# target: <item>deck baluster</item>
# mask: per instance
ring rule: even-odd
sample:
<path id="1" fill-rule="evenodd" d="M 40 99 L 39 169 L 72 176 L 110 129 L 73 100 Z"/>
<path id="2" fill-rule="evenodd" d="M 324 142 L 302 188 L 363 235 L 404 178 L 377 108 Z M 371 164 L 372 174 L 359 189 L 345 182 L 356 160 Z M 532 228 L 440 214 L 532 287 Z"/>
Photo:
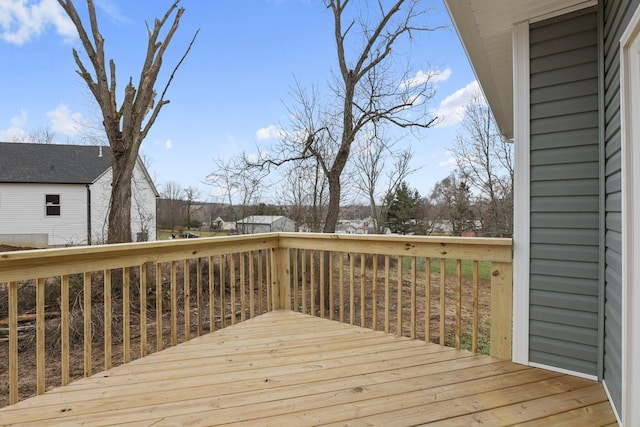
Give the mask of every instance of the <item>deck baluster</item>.
<path id="1" fill-rule="evenodd" d="M 130 301 L 130 268 L 126 266 L 123 270 L 123 298 L 122 302 L 123 306 L 123 354 L 124 363 L 129 363 L 131 360 L 131 339 L 130 316 L 130 310 L 131 306 Z"/>
<path id="2" fill-rule="evenodd" d="M 156 350 L 160 352 L 163 348 L 163 335 L 162 312 L 162 301 L 163 297 L 162 286 L 162 267 L 161 263 L 156 263 L 156 281 L 155 302 L 156 310 L 155 314 L 156 332 Z"/>
<path id="3" fill-rule="evenodd" d="M 9 404 L 14 404 L 18 402 L 18 345 L 18 286 L 17 282 L 9 282 L 9 289 L 8 301 L 9 307 Z"/>
<path id="4" fill-rule="evenodd" d="M 92 274 L 89 272 L 85 272 L 84 275 L 83 287 L 84 297 L 84 328 L 84 376 L 87 377 L 91 376 L 92 370 L 92 340 L 91 307 L 91 296 Z M 42 387 L 42 394 L 44 391 L 44 378 L 42 384 L 38 380 L 38 388 Z M 42 369 L 44 372 L 44 354 L 42 355 Z"/>
<path id="5" fill-rule="evenodd" d="M 140 358 L 147 356 L 148 352 L 148 344 L 147 321 L 147 265 L 143 263 L 139 266 L 140 282 L 140 287 L 139 296 L 140 300 L 139 304 L 140 316 L 139 323 L 140 321 Z"/>
<path id="6" fill-rule="evenodd" d="M 191 336 L 191 304 L 190 281 L 190 260 L 184 260 L 183 265 L 182 273 L 183 277 L 183 321 L 184 333 L 183 342 L 190 340 Z"/>
<path id="7" fill-rule="evenodd" d="M 9 384 L 9 403 L 17 403 L 19 374 L 27 374 L 18 371 L 18 341 L 30 327 L 17 324 L 24 314 L 35 320 L 35 345 L 29 357 L 36 365 L 33 387 L 39 395 L 52 383 L 45 372 L 57 363 L 62 384 L 67 385 L 78 367 L 70 365 L 75 318 L 79 321 L 84 376 L 90 376 L 97 368 L 93 366 L 95 352 L 100 349 L 99 369 L 110 369 L 120 358 L 114 356 L 116 329 L 122 324 L 123 363 L 130 362 L 132 346 L 140 345 L 139 358 L 148 355 L 148 321 L 155 320 L 156 352 L 170 346 L 163 341 L 163 314 L 170 318 L 166 333 L 171 346 L 203 334 L 207 315 L 211 332 L 217 329 L 218 318 L 221 328 L 254 318 L 266 311 L 290 309 L 403 336 L 431 341 L 439 329 L 438 342 L 476 352 L 480 349 L 499 358 L 509 358 L 511 354 L 511 315 L 512 279 L 511 242 L 505 239 L 474 239 L 377 236 L 349 236 L 289 233 L 274 233 L 270 235 L 141 243 L 133 245 L 96 247 L 19 253 L 0 259 L 0 292 L 8 293 L 8 369 L 5 375 Z M 50 355 L 45 351 L 45 330 L 49 330 L 50 318 L 58 316 L 59 320 L 61 353 Z M 59 313 L 55 312 L 48 286 L 60 285 Z M 33 308 L 33 296 L 21 297 L 22 287 L 29 292 L 35 291 L 35 313 L 22 312 Z M 154 265 L 155 291 L 148 289 L 149 270 Z M 491 285 L 489 322 L 483 317 Z M 149 298 L 155 298 L 155 314 L 148 313 Z M 93 349 L 93 339 L 105 333 L 97 348 Z M 490 324 L 491 347 L 486 347 L 487 328 Z M 98 308 L 100 319 L 92 319 L 92 311 Z M 208 280 L 202 275 L 208 261 Z M 141 317 L 131 326 L 131 316 Z M 192 266 L 196 275 L 195 281 L 190 276 Z M 131 300 L 139 288 L 139 299 Z M 23 301 L 30 301 L 31 306 L 22 307 Z M 53 337 L 47 336 L 47 346 Z"/>
<path id="8" fill-rule="evenodd" d="M 103 274 L 104 288 L 104 343 L 104 362 L 105 370 L 112 368 L 112 273 L 110 269 L 106 269 Z"/>
<path id="9" fill-rule="evenodd" d="M 61 305 L 61 371 L 61 385 L 67 385 L 70 380 L 70 374 L 69 370 L 70 366 L 70 356 L 69 351 L 70 345 L 70 324 L 69 301 L 69 288 L 70 284 L 69 275 L 63 275 L 61 278 L 61 295 L 60 299 Z"/>
<path id="10" fill-rule="evenodd" d="M 461 349 L 461 323 L 462 291 L 462 262 L 459 258 L 456 261 L 456 308 L 455 331 L 455 349 Z"/>
<path id="11" fill-rule="evenodd" d="M 410 301 L 411 306 L 410 323 L 411 323 L 410 330 L 410 338 L 415 339 L 416 337 L 416 322 L 417 298 L 416 294 L 417 276 L 417 261 L 415 256 L 411 258 L 411 291 L 410 289 L 411 295 L 411 303 Z"/>

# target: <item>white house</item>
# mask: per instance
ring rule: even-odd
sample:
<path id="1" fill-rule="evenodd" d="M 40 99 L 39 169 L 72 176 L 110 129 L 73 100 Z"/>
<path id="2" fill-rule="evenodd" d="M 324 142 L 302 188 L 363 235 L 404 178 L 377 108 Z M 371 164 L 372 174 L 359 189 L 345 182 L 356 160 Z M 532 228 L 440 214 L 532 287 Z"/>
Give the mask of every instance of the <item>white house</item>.
<path id="1" fill-rule="evenodd" d="M 233 221 L 228 220 L 224 220 L 222 217 L 218 216 L 215 220 L 212 221 L 211 225 L 210 225 L 212 229 L 221 231 L 232 232 L 236 231 L 236 223 Z"/>
<path id="2" fill-rule="evenodd" d="M 109 147 L 45 144 L 11 143 L 0 143 L 0 243 L 12 244 L 17 242 L 25 246 L 53 246 L 99 244 L 106 242 L 108 213 L 112 173 Z M 137 162 L 132 183 L 132 235 L 135 240 L 156 240 L 156 200 L 158 193 L 142 162 Z"/>
<path id="3" fill-rule="evenodd" d="M 295 225 L 294 221 L 286 217 L 282 216 L 255 215 L 253 216 L 249 216 L 236 222 L 236 226 L 239 234 L 250 234 L 274 232 L 295 232 Z"/>
<path id="4" fill-rule="evenodd" d="M 336 226 L 336 234 L 366 234 L 375 233 L 374 229 L 369 226 L 374 223 L 372 219 L 373 218 L 369 217 L 364 219 L 346 220 L 339 220 Z"/>

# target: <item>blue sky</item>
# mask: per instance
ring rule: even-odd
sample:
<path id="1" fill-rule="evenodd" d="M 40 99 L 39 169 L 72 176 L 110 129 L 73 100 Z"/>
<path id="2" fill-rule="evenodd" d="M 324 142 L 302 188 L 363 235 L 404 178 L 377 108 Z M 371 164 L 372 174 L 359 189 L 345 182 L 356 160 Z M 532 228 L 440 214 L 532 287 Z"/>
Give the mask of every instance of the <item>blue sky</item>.
<path id="1" fill-rule="evenodd" d="M 197 28 L 201 32 L 191 52 L 178 72 L 167 94 L 170 104 L 164 106 L 141 151 L 151 162 L 150 171 L 159 189 L 168 181 L 200 188 L 204 200 L 213 200 L 212 188 L 204 184 L 207 175 L 214 170 L 213 159 L 229 157 L 273 143 L 274 130 L 287 125 L 291 88 L 297 78 L 304 86 L 325 84 L 336 64 L 330 15 L 319 0 L 182 0 L 181 5 L 186 9 L 178 31 L 166 55 L 158 88 L 163 87 L 168 74 L 182 55 Z M 71 48 L 80 45 L 73 29 L 55 0 L 0 0 L 0 55 L 3 65 L 0 74 L 0 141 L 13 140 L 41 128 L 53 129 L 58 143 L 84 143 L 91 127 L 100 122 L 98 110 L 85 84 L 76 73 Z M 431 106 L 442 119 L 440 124 L 407 141 L 415 150 L 413 166 L 421 169 L 407 180 L 423 194 L 427 194 L 435 183 L 448 175 L 455 165 L 447 150 L 454 142 L 460 110 L 476 87 L 475 78 L 441 0 L 433 0 L 428 24 L 446 28 L 417 37 L 412 47 L 414 73 L 436 70 L 441 77 Z M 171 0 L 96 0 L 100 28 L 105 40 L 107 57 L 115 59 L 119 88 L 124 87 L 131 75 L 136 83 L 146 43 L 145 22 L 162 15 L 171 4 Z M 76 0 L 76 7 L 84 16 L 86 7 L 83 0 Z"/>

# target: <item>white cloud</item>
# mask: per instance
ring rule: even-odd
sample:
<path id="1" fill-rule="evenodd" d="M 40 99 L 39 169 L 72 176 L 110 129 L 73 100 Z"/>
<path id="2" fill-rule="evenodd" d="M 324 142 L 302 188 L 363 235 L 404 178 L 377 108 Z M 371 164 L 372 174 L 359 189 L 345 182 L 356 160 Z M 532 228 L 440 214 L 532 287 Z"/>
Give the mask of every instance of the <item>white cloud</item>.
<path id="1" fill-rule="evenodd" d="M 56 0 L 41 0 L 35 3 L 27 0 L 0 0 L 0 39 L 19 46 L 30 41 L 33 37 L 37 37 L 49 26 L 53 26 L 56 32 L 66 40 L 70 40 L 76 37 L 77 33 L 75 27 L 60 6 Z"/>
<path id="2" fill-rule="evenodd" d="M 404 89 L 404 88 L 416 86 L 424 84 L 428 82 L 431 84 L 437 84 L 444 81 L 448 80 L 452 73 L 452 70 L 449 68 L 444 69 L 446 70 L 441 71 L 437 69 L 428 71 L 419 70 L 414 77 L 408 79 L 400 83 L 400 87 Z"/>
<path id="3" fill-rule="evenodd" d="M 453 167 L 457 166 L 456 158 L 452 156 L 450 157 L 449 157 L 445 160 L 439 162 L 438 165 L 441 167 Z"/>
<path id="4" fill-rule="evenodd" d="M 14 127 L 21 128 L 25 126 L 28 120 L 26 111 L 22 110 L 21 111 L 20 115 L 12 117 L 10 120 L 11 126 Z"/>
<path id="5" fill-rule="evenodd" d="M 54 132 L 58 132 L 70 136 L 78 134 L 78 127 L 82 120 L 82 116 L 81 113 L 72 113 L 65 104 L 61 104 L 54 110 L 47 112 L 47 117 L 49 117 L 51 121 L 51 127 Z"/>
<path id="6" fill-rule="evenodd" d="M 165 142 L 165 148 L 168 150 L 172 149 L 173 147 L 171 139 L 167 139 Z"/>
<path id="7" fill-rule="evenodd" d="M 440 119 L 436 126 L 443 127 L 452 126 L 459 122 L 463 119 L 464 113 L 466 106 L 479 91 L 479 86 L 476 80 L 464 86 L 466 87 L 458 90 L 444 99 L 440 104 L 439 108 L 436 110 L 435 115 Z"/>
<path id="8" fill-rule="evenodd" d="M 0 132 L 0 140 L 5 141 L 14 142 L 29 141 L 29 137 L 27 133 L 23 130 L 19 128 L 12 127 L 4 131 Z"/>
<path id="9" fill-rule="evenodd" d="M 448 149 L 443 150 L 445 151 L 436 151 L 434 154 L 433 159 L 444 159 L 437 162 L 438 166 L 441 167 L 450 169 L 456 167 L 457 165 L 456 157 L 452 151 Z"/>
<path id="10" fill-rule="evenodd" d="M 110 0 L 96 0 L 95 2 L 98 8 L 99 8 L 109 16 L 111 20 L 117 23 L 130 23 L 131 21 L 130 19 L 121 13 L 117 5 L 114 1 Z"/>
<path id="11" fill-rule="evenodd" d="M 243 153 L 244 156 L 248 162 L 255 164 L 271 158 L 270 152 L 267 150 L 258 150 L 260 151 L 251 152 L 247 152 Z"/>
<path id="12" fill-rule="evenodd" d="M 256 138 L 259 140 L 266 140 L 279 138 L 283 135 L 284 131 L 275 125 L 269 125 L 268 127 L 259 129 L 256 133 Z"/>
<path id="13" fill-rule="evenodd" d="M 0 129 L 0 141 L 27 141 L 28 137 L 27 133 L 23 129 L 26 124 L 28 119 L 26 111 L 22 110 L 20 114 L 16 116 L 10 118 L 10 127 L 7 129 Z"/>

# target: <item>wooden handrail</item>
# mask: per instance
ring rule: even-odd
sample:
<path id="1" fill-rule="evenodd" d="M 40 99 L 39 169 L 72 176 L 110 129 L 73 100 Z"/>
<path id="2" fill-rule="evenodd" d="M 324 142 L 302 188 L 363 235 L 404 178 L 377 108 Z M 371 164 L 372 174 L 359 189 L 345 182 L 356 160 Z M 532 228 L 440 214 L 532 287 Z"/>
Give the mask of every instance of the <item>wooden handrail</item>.
<path id="1" fill-rule="evenodd" d="M 48 249 L 42 249 L 0 253 L 0 283 L 37 277 L 47 277 L 78 273 L 79 266 L 88 271 L 99 271 L 111 268 L 136 267 L 147 262 L 160 263 L 233 253 L 233 252 L 270 249 L 278 246 L 278 233 L 269 234 L 170 240 L 151 242 L 131 243 Z"/>
<path id="2" fill-rule="evenodd" d="M 348 252 L 383 255 L 404 256 L 421 256 L 434 258 L 457 259 L 475 259 L 479 261 L 489 261 L 512 262 L 512 246 L 511 239 L 421 236 L 372 235 L 323 234 L 319 233 L 278 233 L 279 239 L 278 248 L 303 248 L 308 250 L 335 251 L 338 247 L 341 252 Z"/>
<path id="3" fill-rule="evenodd" d="M 281 258 L 285 247 L 293 254 L 286 259 L 293 259 L 295 269 L 300 256 L 301 280 L 300 286 L 294 286 L 298 279 L 287 285 L 280 293 L 287 291 L 295 297 L 293 303 L 285 306 L 313 315 L 324 316 L 324 311 L 312 306 L 317 298 L 322 306 L 324 294 L 314 282 L 314 275 L 308 273 L 319 265 L 318 278 L 338 281 L 339 311 L 336 316 L 341 321 L 368 327 L 378 328 L 377 294 L 378 256 L 384 256 L 385 267 L 382 272 L 384 283 L 384 311 L 380 314 L 384 319 L 384 331 L 415 338 L 418 321 L 418 308 L 424 311 L 422 325 L 423 339 L 430 340 L 432 287 L 438 287 L 438 305 L 435 314 L 438 318 L 438 342 L 461 348 L 463 303 L 462 298 L 463 278 L 461 272 L 462 260 L 472 263 L 472 274 L 465 285 L 471 287 L 471 300 L 464 303 L 464 310 L 470 311 L 471 337 L 470 351 L 478 351 L 479 320 L 478 313 L 479 262 L 484 264 L 489 276 L 486 281 L 490 294 L 490 325 L 487 333 L 490 337 L 490 355 L 504 359 L 511 359 L 512 299 L 512 239 L 419 236 L 318 234 L 308 233 L 279 233 L 278 253 Z M 426 280 L 426 272 L 420 279 L 424 284 L 420 293 L 431 296 L 418 307 L 416 291 L 420 285 L 416 272 L 418 259 L 424 260 L 424 271 L 440 270 L 437 275 Z M 453 324 L 452 341 L 447 341 L 448 291 L 453 288 Z M 328 273 L 324 270 L 325 256 L 313 257 L 312 253 L 330 253 L 338 256 L 337 262 L 329 258 L 339 271 Z M 389 318 L 392 298 L 397 308 L 395 319 Z M 391 273 L 390 258 L 402 267 L 395 269 L 395 278 Z M 365 257 L 372 258 L 370 273 L 365 272 Z M 449 262 L 453 263 L 453 275 L 447 275 Z M 349 259 L 343 267 L 345 253 Z M 371 319 L 366 318 L 367 311 L 371 311 Z M 409 313 L 408 318 L 402 315 L 406 309 Z M 328 315 L 332 319 L 334 315 L 332 310 Z M 296 277 L 298 272 L 294 271 L 291 277 Z M 410 289 L 404 288 L 406 281 Z M 346 319 L 345 310 L 350 314 Z M 409 295 L 405 298 L 405 290 Z"/>
<path id="4" fill-rule="evenodd" d="M 469 350 L 478 351 L 480 330 L 490 336 L 490 355 L 507 359 L 511 357 L 512 249 L 510 239 L 463 238 L 422 236 L 344 235 L 304 233 L 270 233 L 264 234 L 10 252 L 0 253 L 0 302 L 6 292 L 9 337 L 8 353 L 9 371 L 0 377 L 9 383 L 8 404 L 18 402 L 18 358 L 27 357 L 25 352 L 18 353 L 18 342 L 25 334 L 19 324 L 20 316 L 28 310 L 36 312 L 34 362 L 37 368 L 34 392 L 41 394 L 52 384 L 67 384 L 79 371 L 70 367 L 71 360 L 82 360 L 84 376 L 148 354 L 274 309 L 289 309 L 410 337 L 461 347 L 469 344 L 462 337 L 470 336 Z M 47 321 L 52 304 L 57 304 L 55 311 L 59 317 L 59 355 L 49 351 L 51 328 Z M 488 321 L 478 318 L 481 308 L 479 288 L 490 290 L 490 316 Z M 61 366 L 59 379 L 47 378 L 45 368 L 55 361 Z M 462 266 L 473 272 L 463 277 Z M 33 300 L 25 295 L 33 291 Z M 480 278 L 479 269 L 487 276 Z"/>

